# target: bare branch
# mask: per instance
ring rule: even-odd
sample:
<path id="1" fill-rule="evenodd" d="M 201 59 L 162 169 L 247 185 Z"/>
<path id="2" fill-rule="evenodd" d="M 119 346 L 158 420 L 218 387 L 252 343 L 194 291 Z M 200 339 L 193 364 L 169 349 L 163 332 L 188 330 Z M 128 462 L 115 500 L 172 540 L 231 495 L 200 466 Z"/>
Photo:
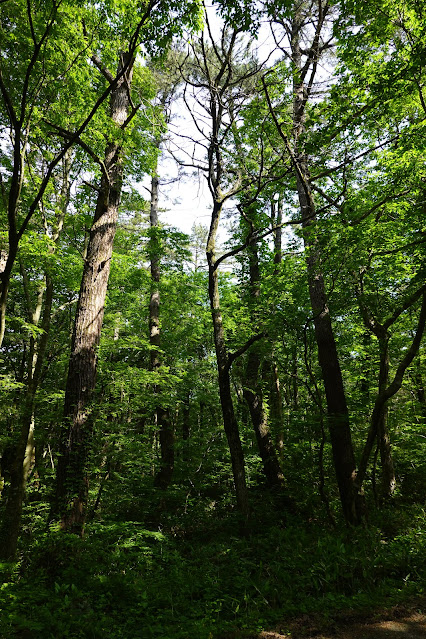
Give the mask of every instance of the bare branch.
<path id="1" fill-rule="evenodd" d="M 256 342 L 265 337 L 266 333 L 262 332 L 253 336 L 240 348 L 236 351 L 228 354 L 227 363 L 227 369 L 229 370 L 236 359 L 241 356 Z"/>
<path id="2" fill-rule="evenodd" d="M 98 55 L 94 54 L 90 57 L 93 63 L 107 80 L 111 83 L 114 81 L 114 76 L 104 65 L 100 59 Z"/>

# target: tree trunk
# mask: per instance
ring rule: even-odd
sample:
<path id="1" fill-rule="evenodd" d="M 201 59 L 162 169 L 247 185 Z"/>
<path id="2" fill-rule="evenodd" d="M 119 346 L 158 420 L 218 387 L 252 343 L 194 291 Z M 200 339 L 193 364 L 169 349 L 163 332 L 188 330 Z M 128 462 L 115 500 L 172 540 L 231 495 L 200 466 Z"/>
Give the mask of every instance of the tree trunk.
<path id="1" fill-rule="evenodd" d="M 278 272 L 278 266 L 282 261 L 282 227 L 283 211 L 282 200 L 281 198 L 276 202 L 271 200 L 271 214 L 272 222 L 275 227 L 274 234 L 274 262 L 275 266 L 274 273 L 277 274 Z"/>
<path id="2" fill-rule="evenodd" d="M 263 395 L 258 380 L 258 374 L 260 367 L 260 357 L 253 346 L 248 356 L 243 394 L 249 408 L 251 418 L 266 479 L 270 486 L 282 486 L 284 478 L 277 456 L 269 428 L 267 416 L 263 404 Z"/>
<path id="3" fill-rule="evenodd" d="M 422 374 L 422 361 L 419 353 L 416 364 L 416 368 L 412 378 L 414 382 L 416 396 L 420 406 L 423 423 L 426 423 L 426 399 L 425 386 Z"/>
<path id="4" fill-rule="evenodd" d="M 151 291 L 149 311 L 150 343 L 151 347 L 150 356 L 151 371 L 158 372 L 161 366 L 159 350 L 161 343 L 160 314 L 160 293 L 159 289 L 160 277 L 160 243 L 158 237 L 159 228 L 158 213 L 158 192 L 159 180 L 156 175 L 152 177 L 151 186 L 150 227 L 151 234 L 149 248 L 151 267 Z M 164 489 L 168 487 L 172 478 L 174 467 L 174 431 L 168 408 L 158 405 L 155 410 L 156 423 L 159 430 L 160 456 L 161 456 L 160 467 L 154 479 L 154 486 Z M 154 392 L 159 397 L 161 391 L 160 386 L 155 383 Z"/>
<path id="5" fill-rule="evenodd" d="M 396 485 L 396 481 L 391 449 L 390 439 L 388 425 L 388 403 L 386 402 L 383 406 L 379 416 L 377 427 L 377 434 L 382 470 L 382 487 L 381 491 L 384 498 L 388 498 L 393 495 Z M 389 383 L 389 336 L 379 339 L 380 357 L 379 390 L 379 394 L 384 392 Z"/>
<path id="6" fill-rule="evenodd" d="M 355 484 L 356 468 L 351 436 L 349 416 L 341 371 L 328 305 L 324 279 L 321 266 L 321 253 L 315 237 L 316 211 L 310 184 L 308 161 L 301 139 L 306 130 L 306 103 L 309 96 L 309 91 L 302 77 L 301 31 L 304 20 L 301 7 L 296 12 L 292 25 L 291 46 L 294 67 L 293 78 L 293 127 L 294 161 L 298 196 L 301 213 L 311 307 L 313 313 L 319 363 L 321 368 L 327 403 L 328 423 L 333 455 L 333 459 L 343 512 L 346 523 L 359 524 L 362 517 L 361 507 Z"/>
<path id="7" fill-rule="evenodd" d="M 182 456 L 184 461 L 188 461 L 189 457 L 189 442 L 191 433 L 190 422 L 190 414 L 191 410 L 190 397 L 190 393 L 188 392 L 185 398 L 183 407 L 182 416 L 182 428 L 183 450 L 183 454 Z"/>
<path id="8" fill-rule="evenodd" d="M 13 461 L 10 466 L 10 476 L 6 499 L 6 504 L 0 534 L 0 559 L 7 560 L 13 560 L 15 556 L 20 532 L 23 503 L 24 499 L 29 468 L 28 461 L 28 454 L 32 457 L 34 442 L 31 430 L 34 419 L 34 406 L 36 394 L 39 385 L 44 359 L 50 326 L 53 292 L 53 283 L 49 276 L 46 276 L 45 300 L 41 326 L 43 330 L 36 353 L 31 349 L 28 367 L 28 384 L 23 404 L 23 412 L 20 433 L 14 451 Z"/>
<path id="9" fill-rule="evenodd" d="M 224 428 L 230 451 L 234 482 L 236 493 L 237 505 L 244 519 L 248 518 L 249 509 L 245 470 L 244 456 L 232 399 L 229 371 L 229 358 L 226 347 L 221 310 L 215 254 L 215 244 L 222 204 L 216 201 L 213 206 L 212 219 L 208 237 L 206 251 L 208 264 L 209 294 L 213 325 L 214 338 L 218 373 L 219 389 Z"/>
<path id="10" fill-rule="evenodd" d="M 95 387 L 97 364 L 97 350 L 101 333 L 114 239 L 117 225 L 123 173 L 120 143 L 110 142 L 106 148 L 104 164 L 108 177 L 102 177 L 93 223 L 90 231 L 75 318 L 65 395 L 64 418 L 57 470 L 55 499 L 52 510 L 52 516 L 61 518 L 61 529 L 81 534 L 85 520 L 88 490 L 87 464 L 92 428 L 90 414 L 91 408 L 90 404 Z M 111 119 L 119 127 L 123 126 L 127 118 L 130 101 L 130 91 L 133 69 L 133 61 L 127 53 L 121 53 L 118 72 L 128 64 L 127 70 L 111 94 Z"/>
<path id="11" fill-rule="evenodd" d="M 284 450 L 284 424 L 283 403 L 283 399 L 278 372 L 277 362 L 273 361 L 265 367 L 265 373 L 269 383 L 269 399 L 271 430 L 275 435 L 275 445 L 280 462 L 281 464 L 283 462 Z"/>
<path id="12" fill-rule="evenodd" d="M 270 486 L 282 486 L 284 478 L 272 439 L 269 427 L 267 414 L 264 408 L 262 389 L 258 378 L 261 365 L 261 360 L 257 345 L 253 345 L 248 355 L 243 392 L 244 398 L 249 408 L 252 423 L 256 438 L 265 476 Z M 254 244 L 249 247 L 250 294 L 253 299 L 260 300 L 260 272 L 257 246 Z M 251 319 L 254 326 L 257 323 L 254 314 Z"/>
<path id="13" fill-rule="evenodd" d="M 371 418 L 369 431 L 364 447 L 359 465 L 356 482 L 359 491 L 361 490 L 373 446 L 376 440 L 380 421 L 384 406 L 401 388 L 405 372 L 412 362 L 418 352 L 426 324 L 426 292 L 422 293 L 422 302 L 416 332 L 411 344 L 398 366 L 393 379 L 376 398 Z"/>
<path id="14" fill-rule="evenodd" d="M 284 428 L 283 399 L 278 372 L 278 367 L 276 362 L 273 358 L 266 372 L 269 379 L 269 395 L 271 426 L 275 436 L 275 443 L 280 462 L 283 463 L 284 441 Z M 277 201 L 271 200 L 271 218 L 273 226 L 275 226 L 274 237 L 274 275 L 278 275 L 279 271 L 279 266 L 282 261 L 282 229 L 283 209 L 282 200 L 280 197 Z M 298 383 L 295 379 L 296 389 Z"/>

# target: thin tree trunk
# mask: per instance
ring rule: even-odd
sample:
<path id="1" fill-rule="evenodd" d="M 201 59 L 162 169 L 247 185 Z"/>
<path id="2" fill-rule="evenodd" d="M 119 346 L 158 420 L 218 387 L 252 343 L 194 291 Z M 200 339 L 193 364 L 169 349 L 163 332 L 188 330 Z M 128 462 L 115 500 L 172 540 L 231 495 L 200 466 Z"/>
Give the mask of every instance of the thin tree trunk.
<path id="1" fill-rule="evenodd" d="M 270 399 L 270 414 L 272 430 L 275 432 L 275 442 L 279 457 L 280 463 L 283 463 L 284 441 L 284 427 L 283 400 L 278 372 L 278 365 L 273 359 L 267 372 L 270 378 L 269 384 L 270 392 L 269 401 Z M 282 229 L 283 209 L 282 200 L 280 197 L 277 202 L 271 200 L 271 214 L 273 226 L 275 226 L 274 237 L 274 275 L 278 275 L 280 265 L 282 261 Z"/>
<path id="2" fill-rule="evenodd" d="M 189 441 L 191 433 L 190 422 L 190 407 L 191 409 L 190 400 L 190 393 L 188 392 L 185 398 L 183 407 L 182 416 L 182 428 L 183 450 L 183 460 L 188 462 L 189 456 Z"/>
<path id="3" fill-rule="evenodd" d="M 151 347 L 150 356 L 151 371 L 158 372 L 161 366 L 160 355 L 161 336 L 160 319 L 160 293 L 159 289 L 160 277 L 160 244 L 158 240 L 159 225 L 158 216 L 158 194 L 159 180 L 157 175 L 152 177 L 151 188 L 150 225 L 151 235 L 149 248 L 151 267 L 151 292 L 149 308 L 150 343 Z M 174 468 L 174 431 L 168 408 L 158 405 L 155 410 L 157 428 L 159 429 L 160 456 L 161 456 L 160 467 L 154 479 L 154 485 L 165 490 L 170 485 Z M 155 383 L 154 392 L 159 397 L 161 391 L 160 386 Z"/>
<path id="4" fill-rule="evenodd" d="M 269 378 L 269 386 L 270 390 L 269 397 L 270 413 L 271 429 L 275 434 L 275 444 L 281 464 L 282 463 L 284 454 L 284 424 L 283 403 L 283 399 L 278 372 L 278 368 L 276 362 L 272 361 L 268 367 L 266 373 Z"/>
<path id="5" fill-rule="evenodd" d="M 249 408 L 252 423 L 256 438 L 265 476 L 270 486 L 282 486 L 284 478 L 272 439 L 268 423 L 267 415 L 263 405 L 263 394 L 258 381 L 258 374 L 260 367 L 260 358 L 254 346 L 248 356 L 243 394 Z"/>
<path id="6" fill-rule="evenodd" d="M 373 446 L 376 440 L 383 408 L 386 404 L 401 388 L 405 372 L 418 352 L 426 323 L 426 292 L 422 293 L 422 303 L 419 315 L 418 323 L 415 335 L 410 346 L 407 350 L 397 369 L 393 379 L 376 398 L 371 418 L 369 431 L 364 447 L 359 465 L 356 481 L 359 491 L 361 488 L 364 480 Z"/>
<path id="7" fill-rule="evenodd" d="M 382 471 L 382 496 L 387 499 L 393 495 L 396 485 L 396 481 L 391 449 L 388 425 L 388 403 L 386 402 L 383 406 L 378 420 L 377 431 L 378 444 L 379 448 Z M 380 359 L 379 388 L 379 395 L 384 392 L 389 383 L 389 338 L 387 335 L 379 339 Z"/>
<path id="8" fill-rule="evenodd" d="M 46 272 L 44 283 L 39 290 L 34 311 L 32 306 L 27 274 L 21 263 L 21 272 L 30 321 L 35 326 L 39 325 L 40 317 L 43 311 L 41 326 L 42 332 L 38 342 L 34 337 L 30 337 L 30 345 L 28 361 L 28 382 L 24 404 L 23 416 L 20 436 L 14 451 L 15 455 L 11 465 L 10 482 L 4 519 L 0 533 L 0 558 L 3 552 L 6 559 L 11 559 L 15 556 L 20 530 L 23 504 L 28 476 L 35 457 L 34 414 L 34 409 L 36 394 L 40 383 L 42 368 L 44 363 L 50 327 L 53 298 L 53 282 L 51 276 Z M 59 204 L 59 212 L 56 222 L 56 230 L 50 237 L 57 245 L 61 233 L 70 198 L 70 174 L 72 153 L 69 149 L 62 159 L 62 185 Z M 51 247 L 51 253 L 56 249 Z"/>
<path id="9" fill-rule="evenodd" d="M 277 274 L 279 265 L 282 261 L 282 227 L 283 211 L 282 200 L 281 198 L 276 202 L 271 200 L 271 212 L 272 222 L 275 227 L 274 234 L 274 262 L 275 266 L 274 273 Z"/>
<path id="10" fill-rule="evenodd" d="M 248 355 L 243 392 L 244 398 L 249 408 L 252 423 L 256 438 L 265 476 L 270 486 L 282 486 L 284 478 L 272 439 L 269 427 L 267 414 L 264 408 L 262 389 L 258 378 L 261 365 L 261 360 L 257 345 L 253 345 Z M 250 293 L 253 298 L 259 300 L 260 296 L 260 273 L 258 253 L 256 245 L 250 245 L 249 251 Z M 255 316 L 251 320 L 255 325 Z"/>
<path id="11" fill-rule="evenodd" d="M 52 517 L 60 517 L 62 530 L 81 534 L 85 523 L 88 489 L 87 462 L 92 431 L 92 423 L 90 417 L 91 401 L 95 387 L 97 364 L 97 350 L 101 333 L 114 239 L 117 225 L 123 173 L 120 144 L 112 142 L 107 145 L 104 162 L 108 178 L 103 174 L 92 226 L 90 231 L 74 325 L 65 395 L 63 427 L 57 468 L 55 501 L 52 507 Z M 125 66 L 127 70 L 111 93 L 111 119 L 118 127 L 122 127 L 126 121 L 130 104 L 130 91 L 133 69 L 133 58 L 127 53 L 121 53 L 118 74 Z"/>
<path id="12" fill-rule="evenodd" d="M 416 395 L 418 401 L 420 405 L 421 413 L 424 423 L 426 423 L 426 400 L 425 385 L 423 379 L 421 367 L 422 364 L 420 356 L 418 356 L 416 364 L 416 369 L 414 373 L 412 378 L 414 382 Z"/>
<path id="13" fill-rule="evenodd" d="M 15 558 L 20 531 L 23 504 L 29 468 L 28 461 L 28 456 L 32 457 L 34 446 L 34 442 L 31 436 L 31 429 L 34 419 L 34 406 L 36 394 L 39 385 L 46 349 L 50 325 L 53 294 L 53 282 L 47 275 L 46 280 L 45 300 L 41 328 L 43 329 L 38 346 L 37 353 L 32 352 L 29 362 L 29 378 L 23 405 L 23 412 L 20 433 L 14 452 L 13 462 L 10 467 L 10 483 L 7 491 L 6 504 L 0 534 L 0 559 L 11 560 Z"/>
<path id="14" fill-rule="evenodd" d="M 222 204 L 216 201 L 213 206 L 212 219 L 208 237 L 206 250 L 208 266 L 209 288 L 209 296 L 212 316 L 214 337 L 218 373 L 219 389 L 224 428 L 230 452 L 237 503 L 239 509 L 244 519 L 248 519 L 249 507 L 245 470 L 244 455 L 240 438 L 238 425 L 235 414 L 232 397 L 229 370 L 229 358 L 226 347 L 222 317 L 220 306 L 220 299 L 218 283 L 218 274 L 216 266 L 215 249 L 216 238 Z"/>

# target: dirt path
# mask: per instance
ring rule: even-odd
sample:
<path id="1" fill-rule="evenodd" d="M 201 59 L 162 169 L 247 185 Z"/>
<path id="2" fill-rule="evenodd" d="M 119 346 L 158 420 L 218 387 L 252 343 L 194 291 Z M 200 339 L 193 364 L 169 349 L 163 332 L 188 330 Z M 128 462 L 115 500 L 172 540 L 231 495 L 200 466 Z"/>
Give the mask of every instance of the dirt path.
<path id="1" fill-rule="evenodd" d="M 306 639 L 311 637 L 317 639 L 426 639 L 426 616 L 419 613 L 414 613 L 409 616 L 397 620 L 393 619 L 363 623 L 359 621 L 354 625 L 352 621 L 346 625 L 335 626 L 325 632 L 314 628 L 310 629 L 301 629 L 298 633 L 297 628 L 289 634 L 282 634 L 279 632 L 263 632 L 256 636 L 256 639 Z"/>
<path id="2" fill-rule="evenodd" d="M 358 613 L 341 613 L 332 621 L 325 621 L 318 616 L 305 616 L 298 619 L 284 622 L 272 630 L 254 634 L 233 634 L 223 637 L 223 639 L 426 639 L 426 600 L 422 598 L 402 607 L 396 606 L 388 610 L 380 610 L 373 614 L 365 615 Z"/>

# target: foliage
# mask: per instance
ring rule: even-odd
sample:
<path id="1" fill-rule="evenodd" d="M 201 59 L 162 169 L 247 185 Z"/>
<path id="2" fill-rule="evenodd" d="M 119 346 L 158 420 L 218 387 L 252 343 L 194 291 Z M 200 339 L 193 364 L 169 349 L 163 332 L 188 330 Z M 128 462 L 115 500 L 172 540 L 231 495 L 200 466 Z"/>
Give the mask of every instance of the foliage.
<path id="1" fill-rule="evenodd" d="M 383 468 L 378 434 L 367 465 L 363 490 L 368 515 L 362 527 L 345 527 L 339 501 L 323 381 L 317 355 L 318 333 L 310 300 L 307 263 L 316 256 L 314 279 L 323 278 L 327 299 L 320 313 L 329 313 L 343 378 L 356 460 L 361 460 L 381 386 L 392 379 L 413 342 L 425 287 L 425 27 L 423 2 L 346 0 L 329 5 L 319 61 L 307 44 L 323 3 L 260 2 L 215 2 L 226 25 L 216 42 L 211 19 L 205 39 L 190 39 L 191 56 L 170 39 L 201 28 L 200 2 L 80 1 L 28 2 L 11 0 L 0 2 L 0 271 L 2 291 L 8 288 L 7 325 L 0 353 L 0 515 L 6 510 L 16 469 L 16 452 L 24 425 L 34 425 L 35 447 L 31 451 L 17 562 L 0 564 L 0 637 L 210 638 L 244 630 L 255 632 L 298 615 L 354 608 L 365 610 L 422 595 L 425 585 L 426 403 L 424 338 L 398 389 L 385 406 L 396 481 L 395 493 L 386 500 L 377 488 Z M 124 173 L 122 199 L 97 358 L 97 384 L 87 409 L 90 432 L 87 478 L 89 501 L 85 533 L 82 539 L 49 526 L 59 448 L 70 344 L 87 243 L 98 196 L 105 146 L 119 141 Z M 212 196 L 229 224 L 226 245 L 217 248 L 212 273 L 218 274 L 224 358 L 219 361 L 212 331 L 207 265 L 203 257 L 209 229 L 195 224 L 191 237 L 165 224 L 148 228 L 148 206 L 141 183 L 157 171 L 173 109 L 181 106 L 189 103 L 203 159 L 181 155 L 180 163 L 206 168 Z M 287 36 L 304 10 L 302 58 L 309 69 L 321 67 L 323 76 L 306 81 L 302 140 L 307 174 L 303 186 L 312 190 L 315 216 L 302 226 L 296 163 L 294 92 L 300 78 Z M 251 513 L 247 523 L 235 507 L 232 465 L 218 385 L 218 366 L 230 366 L 230 393 L 243 450 Z M 284 489 L 269 489 L 244 395 L 249 385 L 247 371 L 252 353 L 256 353 L 255 388 L 284 474 Z M 110 123 L 108 95 L 120 52 L 131 46 L 139 51 L 131 90 L 132 117 L 123 129 Z M 154 489 L 153 480 L 163 461 L 157 418 L 159 405 L 167 410 L 174 437 L 174 474 L 168 490 Z M 149 313 L 152 285 L 149 269 L 153 256 L 160 262 L 160 366 L 152 370 Z M 278 53 L 267 61 L 256 58 L 251 40 L 262 21 L 272 21 Z M 9 253 L 15 260 L 10 274 L 3 270 Z M 69 149 L 70 134 L 83 127 Z"/>
<path id="2" fill-rule="evenodd" d="M 105 517 L 89 526 L 84 540 L 54 532 L 44 533 L 40 530 L 26 553 L 26 557 L 14 574 L 6 565 L 2 568 L 5 581 L 1 591 L 2 624 L 0 628 L 1 636 L 14 637 L 26 632 L 33 637 L 131 637 L 140 634 L 152 638 L 169 637 L 206 639 L 236 627 L 254 631 L 297 615 L 319 612 L 330 615 L 347 606 L 366 612 L 374 606 L 400 602 L 424 587 L 425 541 L 423 532 L 425 513 L 421 508 L 413 507 L 385 511 L 364 530 L 335 532 L 316 519 L 309 523 L 298 516 L 286 514 L 281 524 L 277 521 L 278 502 L 267 502 L 259 495 L 254 502 L 259 525 L 246 540 L 233 536 L 234 515 L 211 503 L 210 499 L 186 499 L 185 491 L 174 489 L 167 499 L 167 506 L 175 508 L 174 527 L 170 529 L 168 516 L 158 513 L 161 532 L 141 521 L 109 520 Z M 159 497 L 146 491 L 143 498 L 145 506 Z"/>

